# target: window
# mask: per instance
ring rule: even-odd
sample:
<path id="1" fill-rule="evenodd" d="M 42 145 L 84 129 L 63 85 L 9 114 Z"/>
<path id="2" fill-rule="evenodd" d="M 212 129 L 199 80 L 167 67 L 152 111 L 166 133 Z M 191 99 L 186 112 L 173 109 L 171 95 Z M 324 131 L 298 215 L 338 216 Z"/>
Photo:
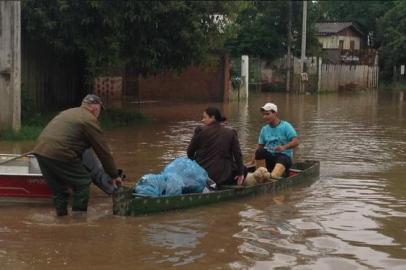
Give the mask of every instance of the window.
<path id="1" fill-rule="evenodd" d="M 344 47 L 344 40 L 339 40 L 339 46 L 338 46 L 341 51 Z"/>
<path id="2" fill-rule="evenodd" d="M 356 41 L 352 40 L 350 42 L 350 50 L 354 50 L 355 48 L 355 42 Z"/>

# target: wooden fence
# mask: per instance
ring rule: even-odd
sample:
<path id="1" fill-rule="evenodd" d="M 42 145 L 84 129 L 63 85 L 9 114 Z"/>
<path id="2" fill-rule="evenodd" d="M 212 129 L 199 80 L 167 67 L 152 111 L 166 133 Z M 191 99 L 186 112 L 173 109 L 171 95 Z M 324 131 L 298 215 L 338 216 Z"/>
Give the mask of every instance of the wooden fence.
<path id="1" fill-rule="evenodd" d="M 77 57 L 65 55 L 58 53 L 42 42 L 38 40 L 31 39 L 26 33 L 22 33 L 21 56 L 21 88 L 24 94 L 28 94 L 33 103 L 34 108 L 38 111 L 57 109 L 81 104 L 80 100 L 86 92 L 83 88 L 83 69 Z"/>
<path id="2" fill-rule="evenodd" d="M 337 91 L 342 90 L 365 89 L 372 89 L 378 87 L 379 66 L 357 65 L 344 65 L 322 64 L 320 70 L 320 91 Z"/>

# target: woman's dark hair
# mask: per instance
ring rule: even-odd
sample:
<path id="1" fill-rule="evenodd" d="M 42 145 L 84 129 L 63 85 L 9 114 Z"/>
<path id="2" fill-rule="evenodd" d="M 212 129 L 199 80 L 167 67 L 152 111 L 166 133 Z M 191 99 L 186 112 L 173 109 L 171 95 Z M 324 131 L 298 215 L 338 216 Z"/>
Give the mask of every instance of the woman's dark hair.
<path id="1" fill-rule="evenodd" d="M 215 120 L 218 122 L 222 122 L 226 121 L 226 119 L 223 115 L 222 117 L 220 110 L 215 107 L 208 107 L 205 111 L 208 116 L 210 117 L 214 116 Z"/>

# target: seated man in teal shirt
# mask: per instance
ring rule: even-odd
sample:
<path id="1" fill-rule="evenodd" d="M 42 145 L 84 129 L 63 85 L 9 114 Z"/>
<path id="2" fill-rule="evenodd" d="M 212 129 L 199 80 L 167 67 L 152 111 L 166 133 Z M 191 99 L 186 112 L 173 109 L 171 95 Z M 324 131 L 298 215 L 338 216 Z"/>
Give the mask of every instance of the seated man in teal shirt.
<path id="1" fill-rule="evenodd" d="M 261 109 L 264 119 L 267 124 L 262 127 L 259 137 L 257 148 L 255 154 L 255 160 L 258 168 L 260 166 L 258 160 L 265 160 L 267 170 L 271 173 L 271 177 L 278 178 L 285 176 L 292 164 L 293 150 L 299 143 L 296 132 L 292 125 L 289 122 L 279 119 L 278 114 L 278 109 L 276 105 L 272 103 L 266 103 Z"/>

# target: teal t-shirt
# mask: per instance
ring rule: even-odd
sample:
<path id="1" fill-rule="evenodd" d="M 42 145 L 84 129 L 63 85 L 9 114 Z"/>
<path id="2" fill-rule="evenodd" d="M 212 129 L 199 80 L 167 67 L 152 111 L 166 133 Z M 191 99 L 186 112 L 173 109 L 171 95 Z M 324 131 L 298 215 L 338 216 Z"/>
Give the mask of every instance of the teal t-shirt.
<path id="1" fill-rule="evenodd" d="M 259 136 L 258 143 L 264 145 L 267 150 L 272 153 L 277 153 L 274 150 L 275 147 L 287 144 L 294 138 L 298 136 L 293 126 L 289 122 L 281 120 L 279 124 L 275 128 L 268 124 L 262 127 L 261 131 Z M 293 149 L 289 149 L 282 152 L 292 158 L 293 156 Z"/>

